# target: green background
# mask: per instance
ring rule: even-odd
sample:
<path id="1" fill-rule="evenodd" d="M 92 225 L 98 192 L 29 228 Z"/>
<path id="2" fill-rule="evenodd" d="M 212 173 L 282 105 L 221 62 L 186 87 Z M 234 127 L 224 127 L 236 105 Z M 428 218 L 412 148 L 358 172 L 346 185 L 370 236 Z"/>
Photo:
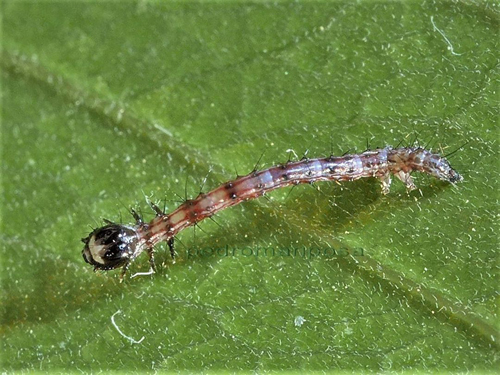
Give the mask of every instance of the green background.
<path id="1" fill-rule="evenodd" d="M 499 345 L 498 296 L 498 48 L 499 7 L 487 2 L 392 3 L 376 2 L 233 3 L 73 2 L 3 2 L 2 7 L 2 94 L 1 337 L 3 370 L 146 371 L 208 370 L 493 371 L 498 364 Z M 403 185 L 395 181 L 389 196 L 381 196 L 379 182 L 369 179 L 344 184 L 324 183 L 273 192 L 268 198 L 243 203 L 177 236 L 178 261 L 173 266 L 164 245 L 157 249 L 158 274 L 119 282 L 118 272 L 96 273 L 82 260 L 80 239 L 106 219 L 133 222 L 126 209 L 133 206 L 152 218 L 147 199 L 163 203 L 170 212 L 185 198 L 213 188 L 237 175 L 250 172 L 261 155 L 260 168 L 305 155 L 314 157 L 364 151 L 368 142 L 371 148 L 414 141 L 415 136 L 444 154 L 469 141 L 450 161 L 466 180 L 456 187 L 422 175 L 415 176 L 419 190 L 407 194 Z M 364 250 L 363 257 L 255 256 L 264 247 Z M 234 256 L 187 255 L 189 249 L 227 247 L 238 253 Z M 125 334 L 143 342 L 133 345 L 112 326 L 110 317 L 118 311 L 114 321 Z M 148 270 L 146 255 L 134 262 L 132 272 Z"/>

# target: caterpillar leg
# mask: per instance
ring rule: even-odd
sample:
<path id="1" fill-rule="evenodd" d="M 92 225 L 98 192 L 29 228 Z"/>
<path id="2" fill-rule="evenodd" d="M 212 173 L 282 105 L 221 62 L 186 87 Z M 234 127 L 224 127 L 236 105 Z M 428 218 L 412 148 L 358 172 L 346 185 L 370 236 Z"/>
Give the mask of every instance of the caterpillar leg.
<path id="1" fill-rule="evenodd" d="M 155 249 L 151 248 L 147 250 L 147 252 L 149 257 L 150 269 L 150 274 L 156 272 L 156 269 L 154 257 L 154 250 Z"/>
<path id="2" fill-rule="evenodd" d="M 411 176 L 409 173 L 403 171 L 399 171 L 396 175 L 396 177 L 402 181 L 405 185 L 408 190 L 411 191 L 417 189 L 416 185 L 415 185 Z"/>
<path id="3" fill-rule="evenodd" d="M 132 208 L 131 207 L 130 212 L 135 220 L 137 225 L 141 226 L 144 223 L 141 216 Z"/>
<path id="4" fill-rule="evenodd" d="M 119 278 L 119 282 L 122 283 L 129 267 L 130 266 L 130 262 L 128 262 L 122 267 L 122 271 Z"/>
<path id="5" fill-rule="evenodd" d="M 380 178 L 381 183 L 382 187 L 382 194 L 386 195 L 390 192 L 391 178 L 391 174 L 389 173 L 387 173 L 381 177 Z"/>
<path id="6" fill-rule="evenodd" d="M 151 207 L 155 213 L 157 215 L 155 216 L 160 216 L 164 215 L 164 212 L 153 202 L 149 202 Z"/>
<path id="7" fill-rule="evenodd" d="M 175 263 L 175 256 L 174 241 L 174 237 L 170 237 L 172 238 L 168 239 L 168 244 L 171 256 L 174 263 Z"/>

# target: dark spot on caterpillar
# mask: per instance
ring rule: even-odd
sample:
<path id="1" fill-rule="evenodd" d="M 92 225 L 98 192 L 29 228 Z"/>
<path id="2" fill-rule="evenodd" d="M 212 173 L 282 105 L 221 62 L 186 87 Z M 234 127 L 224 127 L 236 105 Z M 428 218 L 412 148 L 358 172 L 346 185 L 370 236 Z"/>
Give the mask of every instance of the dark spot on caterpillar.
<path id="1" fill-rule="evenodd" d="M 190 221 L 194 222 L 197 221 L 198 216 L 198 212 L 194 209 L 193 209 L 189 211 L 188 216 L 190 220 Z"/>

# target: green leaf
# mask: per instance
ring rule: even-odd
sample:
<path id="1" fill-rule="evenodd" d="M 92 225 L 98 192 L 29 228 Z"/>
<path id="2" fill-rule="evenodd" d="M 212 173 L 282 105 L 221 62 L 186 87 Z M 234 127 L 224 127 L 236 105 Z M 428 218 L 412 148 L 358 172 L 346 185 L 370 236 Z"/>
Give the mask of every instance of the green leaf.
<path id="1" fill-rule="evenodd" d="M 28 2 L 3 1 L 2 54 L 2 305 L 2 371 L 133 371 L 268 370 L 419 371 L 493 371 L 498 364 L 499 339 L 498 302 L 498 89 L 498 10 L 487 2 L 430 3 L 336 2 L 272 3 Z M 444 155 L 469 141 L 453 155 L 452 164 L 466 179 L 455 187 L 424 175 L 415 176 L 419 190 L 409 193 L 396 181 L 389 196 L 382 196 L 378 182 L 372 179 L 346 183 L 321 183 L 273 192 L 268 198 L 245 202 L 177 236 L 178 261 L 172 265 L 165 245 L 157 249 L 158 274 L 118 282 L 119 271 L 96 273 L 82 260 L 80 239 L 105 219 L 133 222 L 126 209 L 132 206 L 144 211 L 145 220 L 153 217 L 146 200 L 165 201 L 167 213 L 188 197 L 252 170 L 260 157 L 259 169 L 301 156 L 316 157 L 379 146 L 413 143 L 415 136 Z M 146 271 L 149 263 L 143 255 L 132 265 L 132 272 Z"/>

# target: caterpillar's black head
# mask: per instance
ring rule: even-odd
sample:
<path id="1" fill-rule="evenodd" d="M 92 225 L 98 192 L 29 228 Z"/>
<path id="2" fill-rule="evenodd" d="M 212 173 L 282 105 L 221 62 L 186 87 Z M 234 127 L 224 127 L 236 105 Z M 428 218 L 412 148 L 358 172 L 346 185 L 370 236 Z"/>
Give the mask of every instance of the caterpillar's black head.
<path id="1" fill-rule="evenodd" d="M 137 232 L 134 228 L 122 225 L 110 223 L 91 232 L 88 237 L 82 239 L 85 245 L 82 251 L 83 258 L 88 263 L 94 265 L 94 270 L 111 270 L 126 265 L 130 260 L 134 258 L 139 236 Z"/>

